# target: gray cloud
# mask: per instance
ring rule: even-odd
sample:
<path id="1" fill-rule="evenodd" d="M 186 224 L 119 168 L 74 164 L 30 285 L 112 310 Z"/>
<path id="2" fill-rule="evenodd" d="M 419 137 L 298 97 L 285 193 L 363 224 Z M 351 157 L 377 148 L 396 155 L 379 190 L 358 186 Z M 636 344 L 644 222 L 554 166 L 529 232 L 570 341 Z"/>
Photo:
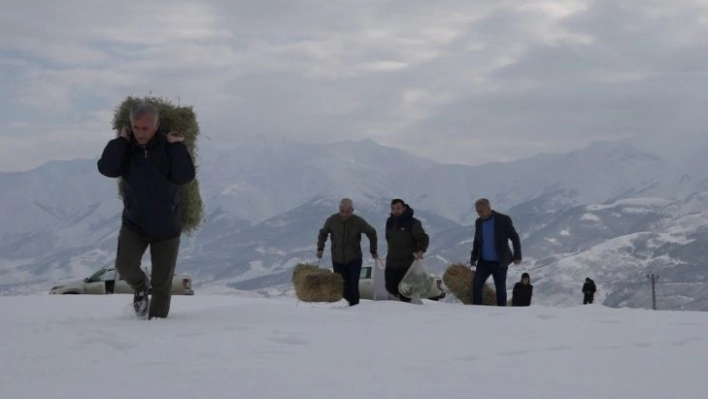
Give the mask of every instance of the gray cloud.
<path id="1" fill-rule="evenodd" d="M 203 130 L 214 144 L 232 144 L 256 134 L 288 136 L 304 140 L 332 140 L 369 137 L 437 160 L 470 163 L 515 159 L 543 152 L 569 150 L 603 138 L 638 135 L 652 136 L 700 129 L 708 120 L 701 106 L 708 98 L 708 8 L 700 1 L 542 1 L 438 1 L 296 1 L 115 2 L 99 9 L 87 0 L 69 0 L 70 5 L 46 1 L 20 4 L 0 16 L 4 33 L 0 38 L 0 82 L 6 94 L 0 100 L 0 118 L 5 128 L 0 135 L 0 170 L 25 169 L 50 159 L 95 156 L 112 132 L 108 131 L 111 111 L 127 94 L 144 95 L 150 92 L 195 105 Z"/>

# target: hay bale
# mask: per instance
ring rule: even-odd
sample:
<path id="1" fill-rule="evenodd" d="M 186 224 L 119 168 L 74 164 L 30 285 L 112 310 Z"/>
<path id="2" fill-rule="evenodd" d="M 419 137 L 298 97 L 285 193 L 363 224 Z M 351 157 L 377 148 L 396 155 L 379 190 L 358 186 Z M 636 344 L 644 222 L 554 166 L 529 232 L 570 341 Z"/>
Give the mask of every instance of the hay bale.
<path id="1" fill-rule="evenodd" d="M 118 132 L 124 126 L 130 126 L 130 109 L 135 105 L 142 102 L 147 102 L 157 107 L 160 114 L 160 128 L 162 132 L 179 131 L 185 138 L 184 142 L 197 168 L 197 139 L 199 135 L 199 128 L 195 114 L 191 106 L 176 105 L 166 99 L 158 97 L 147 97 L 141 98 L 129 96 L 115 109 L 111 127 Z M 198 179 L 195 178 L 191 183 L 180 187 L 181 203 L 181 217 L 183 224 L 183 230 L 186 234 L 190 235 L 198 230 L 204 220 L 204 205 L 200 192 Z M 123 196 L 119 177 L 119 198 Z"/>
<path id="2" fill-rule="evenodd" d="M 297 264 L 293 270 L 292 281 L 296 289 L 302 286 L 305 276 L 312 273 L 316 273 L 319 269 L 319 267 L 315 265 L 307 264 Z"/>
<path id="3" fill-rule="evenodd" d="M 304 302 L 338 302 L 343 298 L 344 282 L 341 276 L 328 269 L 320 268 L 314 265 L 304 264 L 299 264 L 294 268 L 292 280 L 297 298 Z"/>
<path id="4" fill-rule="evenodd" d="M 474 273 L 470 268 L 460 264 L 451 264 L 443 274 L 443 282 L 453 294 L 456 297 L 465 304 L 472 304 L 472 284 Z"/>
<path id="5" fill-rule="evenodd" d="M 454 295 L 464 304 L 472 304 L 472 283 L 476 272 L 472 270 L 467 266 L 462 264 L 452 264 L 447 269 L 443 275 L 443 282 Z M 496 305 L 496 291 L 486 284 L 483 287 L 483 305 L 487 305 L 492 306 Z"/>

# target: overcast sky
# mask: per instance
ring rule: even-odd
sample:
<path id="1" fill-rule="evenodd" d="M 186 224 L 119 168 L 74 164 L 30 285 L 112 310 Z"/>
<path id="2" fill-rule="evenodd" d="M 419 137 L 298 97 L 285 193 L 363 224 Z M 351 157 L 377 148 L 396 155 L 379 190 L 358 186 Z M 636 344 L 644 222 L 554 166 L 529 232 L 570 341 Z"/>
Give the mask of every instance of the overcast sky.
<path id="1" fill-rule="evenodd" d="M 88 0 L 15 2 L 0 13 L 0 171 L 26 170 L 49 160 L 98 156 L 106 141 L 114 136 L 109 127 L 113 110 L 128 94 L 165 96 L 195 106 L 203 133 L 210 137 L 209 145 L 238 145 L 254 135 L 274 135 L 321 141 L 368 138 L 436 160 L 470 164 L 516 159 L 541 153 L 573 150 L 596 140 L 620 136 L 657 136 L 705 129 L 708 121 L 708 0 L 511 1 L 431 0 L 308 0 L 106 1 L 104 5 Z"/>

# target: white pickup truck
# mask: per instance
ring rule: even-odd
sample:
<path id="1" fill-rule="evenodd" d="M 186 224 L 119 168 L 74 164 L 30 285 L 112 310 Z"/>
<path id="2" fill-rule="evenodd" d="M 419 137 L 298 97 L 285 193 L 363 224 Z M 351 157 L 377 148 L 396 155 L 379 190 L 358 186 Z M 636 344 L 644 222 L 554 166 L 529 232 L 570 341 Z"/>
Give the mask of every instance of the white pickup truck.
<path id="1" fill-rule="evenodd" d="M 115 281 L 116 272 L 114 268 L 104 267 L 91 276 L 81 280 L 70 281 L 53 287 L 49 290 L 49 295 L 75 294 L 91 294 L 95 295 L 114 294 L 133 294 L 134 292 L 130 286 L 123 280 Z M 192 288 L 192 279 L 190 275 L 184 274 L 179 275 L 175 274 L 172 281 L 172 295 L 194 295 Z"/>

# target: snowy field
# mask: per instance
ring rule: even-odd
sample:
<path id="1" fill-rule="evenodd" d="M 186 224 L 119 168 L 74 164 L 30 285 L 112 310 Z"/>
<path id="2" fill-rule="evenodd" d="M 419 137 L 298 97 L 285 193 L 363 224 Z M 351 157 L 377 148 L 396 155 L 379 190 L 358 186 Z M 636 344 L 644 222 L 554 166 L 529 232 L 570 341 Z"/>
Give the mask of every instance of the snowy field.
<path id="1" fill-rule="evenodd" d="M 295 300 L 228 296 L 174 297 L 170 319 L 149 321 L 136 319 L 130 312 L 130 296 L 42 296 L 0 297 L 0 398 L 318 398 L 438 398 L 623 398 L 705 398 L 708 391 L 708 313 L 613 309 L 596 305 L 565 308 L 499 308 L 428 302 L 421 306 L 392 302 L 364 302 L 353 309 L 339 304 L 298 304 Z"/>

